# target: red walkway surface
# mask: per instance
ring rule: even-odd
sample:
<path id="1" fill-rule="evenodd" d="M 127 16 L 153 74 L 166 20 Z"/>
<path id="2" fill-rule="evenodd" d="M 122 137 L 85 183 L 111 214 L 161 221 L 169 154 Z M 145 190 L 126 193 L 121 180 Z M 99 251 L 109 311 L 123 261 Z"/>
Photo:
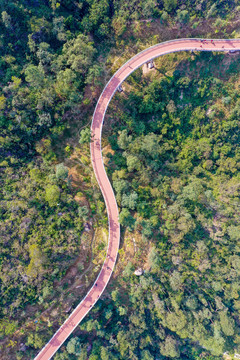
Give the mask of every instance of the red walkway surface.
<path id="1" fill-rule="evenodd" d="M 231 40 L 207 40 L 203 42 L 199 39 L 180 39 L 158 44 L 139 53 L 123 65 L 112 77 L 104 89 L 97 103 L 93 117 L 91 129 L 92 133 L 92 141 L 90 145 L 92 163 L 97 180 L 105 200 L 108 215 L 109 225 L 108 254 L 96 281 L 93 286 L 84 298 L 70 315 L 64 323 L 50 340 L 36 357 L 35 360 L 46 360 L 50 359 L 91 309 L 103 292 L 111 276 L 117 257 L 119 247 L 120 233 L 120 226 L 118 218 L 118 209 L 114 193 L 105 171 L 101 151 L 101 141 L 102 125 L 106 110 L 111 99 L 119 86 L 132 72 L 145 63 L 159 56 L 178 51 L 219 51 L 240 50 L 240 40 L 235 39 Z"/>

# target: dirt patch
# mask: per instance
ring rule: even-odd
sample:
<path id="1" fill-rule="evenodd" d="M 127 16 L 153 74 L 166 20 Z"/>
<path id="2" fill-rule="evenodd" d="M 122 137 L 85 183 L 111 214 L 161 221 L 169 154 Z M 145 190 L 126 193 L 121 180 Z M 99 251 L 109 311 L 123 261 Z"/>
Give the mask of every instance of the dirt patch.
<path id="1" fill-rule="evenodd" d="M 145 245 L 147 244 L 142 240 L 142 235 L 138 231 L 130 232 L 127 229 L 124 234 L 124 241 L 119 251 L 119 256 L 115 272 L 114 277 L 120 276 L 122 272 L 125 268 L 129 261 L 135 266 L 135 270 L 140 267 L 146 269 L 147 267 L 146 260 L 149 247 Z"/>
<path id="2" fill-rule="evenodd" d="M 142 67 L 143 76 L 144 75 L 146 75 L 150 73 L 155 73 L 156 71 L 155 66 L 155 62 L 153 62 L 153 66 L 154 66 L 153 68 L 149 68 L 148 66 L 149 65 L 145 63 Z"/>
<path id="3" fill-rule="evenodd" d="M 223 355 L 223 359 L 226 360 L 232 360 L 235 358 L 233 357 L 228 354 L 224 353 Z"/>
<path id="4" fill-rule="evenodd" d="M 108 145 L 103 148 L 102 151 L 103 157 L 107 155 L 109 153 L 111 153 L 113 156 L 115 152 L 111 147 L 109 143 Z"/>

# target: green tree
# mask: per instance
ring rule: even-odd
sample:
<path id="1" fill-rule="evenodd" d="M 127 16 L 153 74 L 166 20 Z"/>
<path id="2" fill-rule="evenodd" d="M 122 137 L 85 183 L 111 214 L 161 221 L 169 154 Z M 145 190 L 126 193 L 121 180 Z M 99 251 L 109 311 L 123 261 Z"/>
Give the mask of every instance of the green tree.
<path id="1" fill-rule="evenodd" d="M 128 209 L 124 208 L 123 208 L 121 212 L 120 211 L 119 220 L 120 224 L 124 226 L 128 226 L 132 231 L 133 229 L 133 225 L 134 227 L 135 220 L 131 215 Z"/>
<path id="2" fill-rule="evenodd" d="M 62 353 L 58 352 L 54 355 L 54 360 L 69 360 L 69 355 L 66 351 Z M 85 358 L 84 360 L 86 360 Z"/>
<path id="3" fill-rule="evenodd" d="M 2 21 L 4 25 L 7 29 L 11 28 L 11 16 L 5 11 L 3 11 L 1 15 L 2 15 Z"/>
<path id="4" fill-rule="evenodd" d="M 125 207 L 129 208 L 129 209 L 133 210 L 135 209 L 137 204 L 137 200 L 138 196 L 136 192 L 131 192 L 129 195 L 125 194 L 123 194 L 122 199 L 122 206 Z"/>
<path id="5" fill-rule="evenodd" d="M 111 360 L 111 358 L 110 353 L 111 353 L 110 349 L 109 349 L 105 347 L 101 347 L 101 360 Z"/>
<path id="6" fill-rule="evenodd" d="M 130 345 L 128 335 L 127 333 L 123 331 L 119 331 L 117 335 L 118 345 L 119 343 L 119 348 L 121 356 L 126 358 L 128 356 L 128 352 Z"/>
<path id="7" fill-rule="evenodd" d="M 60 198 L 60 190 L 58 186 L 56 185 L 52 185 L 48 184 L 45 190 L 45 199 L 48 203 L 50 207 L 52 207 L 56 206 Z"/>
<path id="8" fill-rule="evenodd" d="M 95 30 L 96 34 L 100 35 L 98 36 L 103 36 L 107 34 L 109 30 L 109 26 L 110 20 L 108 16 L 110 11 L 109 6 L 109 1 L 107 0 L 93 0 L 91 4 L 90 12 L 89 13 L 89 17 L 87 17 L 83 20 L 83 24 L 85 25 L 88 30 Z"/>
<path id="9" fill-rule="evenodd" d="M 152 17 L 155 13 L 155 10 L 157 6 L 156 7 L 156 2 L 153 0 L 147 0 L 147 1 L 143 3 L 143 7 L 142 12 L 144 16 L 148 18 Z"/>
<path id="10" fill-rule="evenodd" d="M 155 271 L 159 269 L 159 258 L 157 250 L 155 247 L 151 247 L 151 248 L 148 255 L 148 260 L 149 264 L 151 267 L 153 271 Z"/>
<path id="11" fill-rule="evenodd" d="M 156 160 L 159 155 L 160 151 L 159 141 L 159 138 L 157 134 L 156 134 L 151 133 L 144 136 L 141 146 L 141 150 L 146 153 L 152 158 Z"/>
<path id="12" fill-rule="evenodd" d="M 137 156 L 132 155 L 128 155 L 126 156 L 127 162 L 128 171 L 131 172 L 134 170 L 138 170 L 138 172 L 141 168 L 141 164 L 140 161 Z"/>
<path id="13" fill-rule="evenodd" d="M 179 10 L 181 9 L 177 10 L 177 17 L 179 22 L 185 24 L 189 21 L 189 14 L 187 10 Z"/>
<path id="14" fill-rule="evenodd" d="M 79 34 L 76 39 L 73 39 L 66 42 L 63 47 L 63 55 L 59 57 L 60 63 L 69 65 L 71 69 L 78 73 L 82 74 L 86 74 L 90 65 L 91 65 L 96 51 L 94 47 L 92 42 L 89 37 L 82 34 Z"/>
<path id="15" fill-rule="evenodd" d="M 50 66 L 54 58 L 54 55 L 53 55 L 49 44 L 45 42 L 41 42 L 38 47 L 38 49 L 36 53 L 37 57 L 39 60 L 40 65 L 45 66 L 45 69 L 47 69 L 47 66 Z"/>
<path id="16" fill-rule="evenodd" d="M 220 322 L 222 330 L 223 331 L 225 335 L 230 336 L 234 335 L 234 320 L 232 319 L 228 316 L 226 311 L 221 311 L 219 317 L 220 315 Z"/>
<path id="17" fill-rule="evenodd" d="M 122 197 L 122 193 L 127 191 L 129 186 L 128 187 L 128 182 L 126 180 L 122 179 L 117 179 L 113 181 L 113 186 L 117 194 L 116 196 L 117 200 L 117 201 L 121 201 Z"/>
<path id="18" fill-rule="evenodd" d="M 134 268 L 132 263 L 130 262 L 128 262 L 123 272 L 123 276 L 129 277 L 133 274 Z"/>
<path id="19" fill-rule="evenodd" d="M 154 360 L 154 356 L 152 356 L 149 350 L 142 350 L 141 353 L 141 360 Z"/>
<path id="20" fill-rule="evenodd" d="M 122 149 L 126 150 L 131 142 L 132 142 L 132 136 L 127 134 L 127 129 L 123 129 L 125 130 L 119 131 L 118 141 L 116 142 L 118 142 L 118 146 Z"/>
<path id="21" fill-rule="evenodd" d="M 93 89 L 97 86 L 101 86 L 103 83 L 103 79 L 102 81 L 103 75 L 103 70 L 102 66 L 98 64 L 93 64 L 95 65 L 91 66 L 88 72 L 86 79 L 86 83 L 92 85 Z"/>
<path id="22" fill-rule="evenodd" d="M 44 83 L 44 79 L 45 77 L 43 69 L 41 66 L 29 65 L 25 70 L 25 77 L 26 81 L 30 83 L 30 85 L 38 89 L 40 89 L 43 87 Z"/>
<path id="23" fill-rule="evenodd" d="M 67 343 L 67 348 L 66 346 L 67 351 L 69 354 L 80 355 L 81 349 L 81 347 L 79 339 L 80 338 L 74 337 Z"/>
<path id="24" fill-rule="evenodd" d="M 176 108 L 175 104 L 173 100 L 170 100 L 167 106 L 166 107 L 168 112 L 171 114 L 175 113 L 177 109 Z"/>
<path id="25" fill-rule="evenodd" d="M 27 272 L 26 270 L 27 275 L 33 278 L 37 277 L 37 275 L 41 273 L 43 269 L 43 266 L 46 261 L 45 255 L 42 252 L 38 244 L 33 244 L 29 246 L 29 252 L 30 262 L 27 268 Z"/>
<path id="26" fill-rule="evenodd" d="M 83 219 L 85 221 L 87 220 L 89 211 L 87 207 L 88 206 L 82 206 L 78 208 L 78 213 L 79 217 Z"/>
<path id="27" fill-rule="evenodd" d="M 171 331 L 176 332 L 179 336 L 181 333 L 183 328 L 186 326 L 187 322 L 186 316 L 184 314 L 181 310 L 176 311 L 178 312 L 168 312 L 166 316 L 166 322 L 167 326 Z"/>
<path id="28" fill-rule="evenodd" d="M 175 269 L 171 275 L 170 275 L 169 279 L 171 288 L 175 291 L 179 290 L 181 288 L 183 280 L 182 281 L 182 277 L 180 273 L 176 270 Z"/>
<path id="29" fill-rule="evenodd" d="M 90 142 L 91 131 L 90 128 L 86 127 L 85 129 L 81 130 L 80 135 L 79 143 L 81 144 L 85 144 L 85 143 L 89 144 Z"/>
<path id="30" fill-rule="evenodd" d="M 67 33 L 66 33 L 64 20 L 65 20 L 63 16 L 59 16 L 61 17 L 57 17 L 53 18 L 53 31 L 59 41 L 66 41 L 67 39 Z"/>
<path id="31" fill-rule="evenodd" d="M 18 323 L 17 321 L 12 321 L 8 319 L 4 320 L 6 319 L 0 321 L 0 336 L 2 337 L 14 334 L 15 330 L 16 331 Z"/>
<path id="32" fill-rule="evenodd" d="M 30 333 L 27 338 L 27 340 L 26 345 L 31 346 L 36 349 L 41 349 L 44 345 L 45 340 L 42 335 L 41 335 L 38 333 L 32 334 L 34 333 Z"/>
<path id="33" fill-rule="evenodd" d="M 178 358 L 180 354 L 177 344 L 177 341 L 171 336 L 167 336 L 164 342 L 160 345 L 161 353 L 164 356 L 174 358 Z"/>
<path id="34" fill-rule="evenodd" d="M 74 71 L 68 68 L 64 70 L 60 70 L 57 75 L 57 80 L 55 84 L 55 90 L 58 95 L 65 98 L 69 98 L 71 95 L 73 91 L 77 91 L 76 81 L 77 77 Z"/>
<path id="35" fill-rule="evenodd" d="M 118 305 L 120 304 L 121 298 L 120 293 L 118 289 L 116 289 L 112 291 L 111 294 L 112 300 Z"/>
<path id="36" fill-rule="evenodd" d="M 177 6 L 177 0 L 164 0 L 164 7 L 166 10 L 166 11 L 170 12 L 176 8 Z"/>
<path id="37" fill-rule="evenodd" d="M 67 178 L 68 176 L 68 169 L 63 163 L 59 163 L 61 164 L 56 165 L 56 177 L 57 179 L 61 179 L 63 180 Z"/>
<path id="38" fill-rule="evenodd" d="M 0 95 L 0 110 L 4 110 L 6 103 L 6 99 L 4 95 Z"/>

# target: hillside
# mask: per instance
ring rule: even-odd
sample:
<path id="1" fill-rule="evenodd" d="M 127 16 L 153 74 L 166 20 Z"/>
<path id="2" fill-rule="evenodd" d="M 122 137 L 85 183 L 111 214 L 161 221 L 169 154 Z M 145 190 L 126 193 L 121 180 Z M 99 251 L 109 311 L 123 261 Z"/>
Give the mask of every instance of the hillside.
<path id="1" fill-rule="evenodd" d="M 155 69 L 148 71 L 137 70 L 124 84 L 124 92 L 116 95 L 110 105 L 104 127 L 103 150 L 108 173 L 113 185 L 120 210 L 120 220 L 122 225 L 121 248 L 115 274 L 104 296 L 54 359 L 163 359 L 167 358 L 206 359 L 221 359 L 223 352 L 239 352 L 239 174 L 239 54 L 179 53 L 155 60 Z M 131 56 L 150 45 L 176 37 L 238 37 L 239 11 L 234 1 L 143 2 L 135 1 L 125 3 L 105 1 L 50 1 L 37 2 L 29 1 L 1 2 L 0 41 L 1 56 L 0 61 L 1 85 L 0 95 L 1 149 L 1 251 L 0 344 L 3 359 L 31 359 L 64 320 L 68 313 L 80 300 L 96 277 L 105 255 L 107 228 L 107 217 L 103 200 L 95 180 L 90 162 L 89 145 L 89 127 L 95 104 L 103 86 L 114 71 Z M 133 272 L 140 267 L 145 273 L 138 278 Z"/>

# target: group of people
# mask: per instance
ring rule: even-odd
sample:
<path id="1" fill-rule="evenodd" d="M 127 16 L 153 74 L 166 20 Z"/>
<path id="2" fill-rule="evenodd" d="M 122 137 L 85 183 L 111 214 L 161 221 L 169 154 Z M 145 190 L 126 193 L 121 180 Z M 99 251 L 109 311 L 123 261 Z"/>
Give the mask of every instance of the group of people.
<path id="1" fill-rule="evenodd" d="M 207 40 L 203 39 L 201 39 L 201 42 L 203 45 L 200 45 L 201 49 L 202 48 L 204 44 L 208 44 L 207 43 Z M 214 40 L 210 40 L 211 44 L 215 45 L 214 44 Z M 224 48 L 224 46 L 221 47 Z"/>
<path id="2" fill-rule="evenodd" d="M 108 270 L 112 270 L 111 269 L 108 265 L 107 268 Z M 90 308 L 94 305 L 92 304 L 90 304 L 89 307 Z M 95 287 L 99 286 L 97 285 L 99 284 L 95 283 Z M 108 253 L 107 258 L 110 258 L 110 256 Z M 99 298 L 100 295 L 96 296 Z"/>

